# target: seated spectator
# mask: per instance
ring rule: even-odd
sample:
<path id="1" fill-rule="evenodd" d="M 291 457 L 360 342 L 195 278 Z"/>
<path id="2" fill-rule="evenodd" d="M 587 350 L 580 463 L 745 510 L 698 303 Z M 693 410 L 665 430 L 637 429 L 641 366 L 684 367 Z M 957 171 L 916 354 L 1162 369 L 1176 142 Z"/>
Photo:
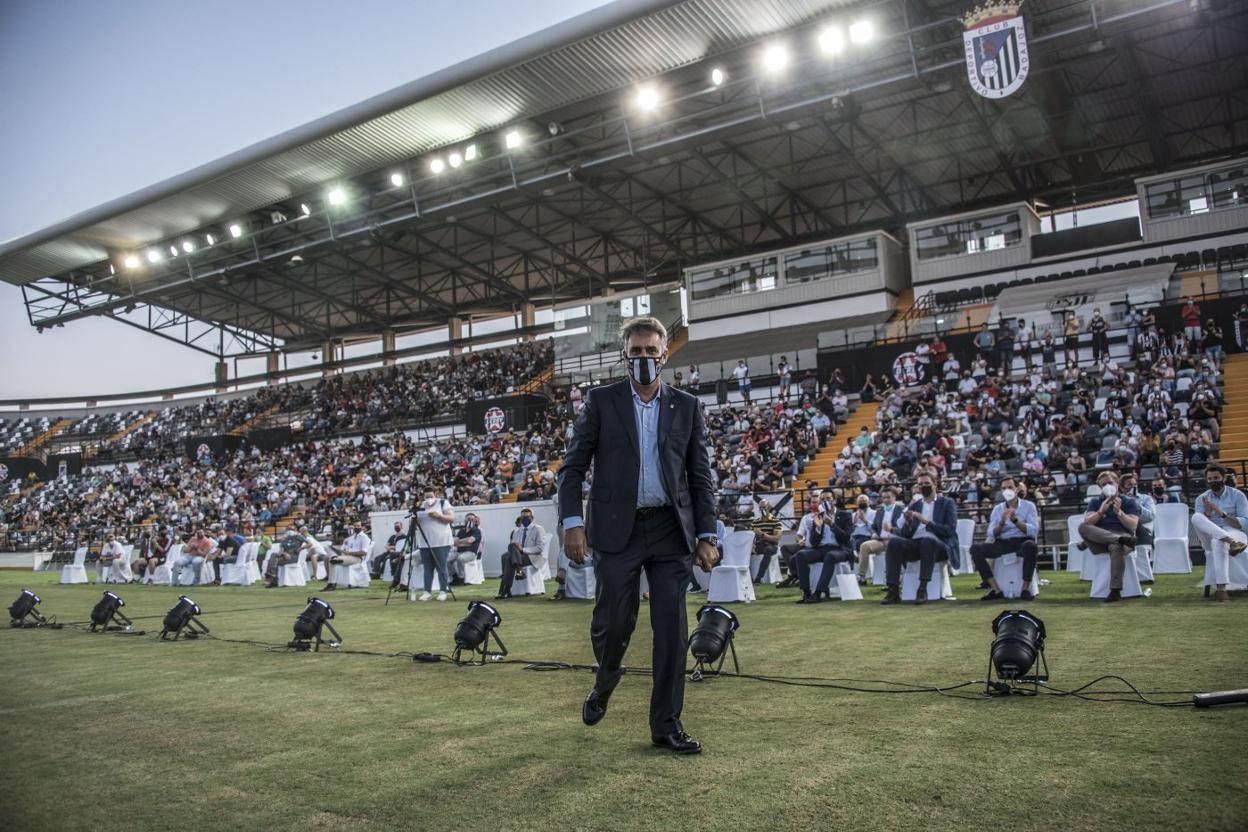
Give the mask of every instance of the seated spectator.
<path id="1" fill-rule="evenodd" d="M 534 516 L 531 509 L 526 508 L 521 511 L 506 551 L 502 558 L 500 586 L 496 599 L 511 598 L 513 582 L 517 577 L 521 577 L 521 571 L 526 565 L 540 569 L 544 562 L 543 558 L 548 534 L 541 525 L 534 522 Z"/>
<path id="2" fill-rule="evenodd" d="M 465 568 L 467 564 L 480 559 L 483 551 L 484 541 L 479 516 L 474 513 L 468 513 L 465 518 L 465 523 L 453 539 L 451 555 L 448 565 L 451 576 L 451 585 L 464 584 L 466 575 Z"/>
<path id="3" fill-rule="evenodd" d="M 1120 601 L 1127 553 L 1135 548 L 1137 541 L 1135 535 L 1139 519 L 1140 509 L 1136 500 L 1118 494 L 1119 478 L 1113 471 L 1101 471 L 1096 479 L 1102 493 L 1090 500 L 1078 531 L 1082 541 L 1080 548 L 1089 549 L 1096 554 L 1110 554 L 1110 587 L 1106 602 Z"/>
<path id="4" fill-rule="evenodd" d="M 384 573 L 385 565 L 389 560 L 392 576 L 392 587 L 400 587 L 407 535 L 400 521 L 394 521 L 393 526 L 393 533 L 388 537 L 384 550 L 376 555 L 371 561 L 370 576 L 374 579 L 380 579 Z"/>
<path id="5" fill-rule="evenodd" d="M 106 535 L 105 543 L 101 549 L 99 556 L 99 561 L 102 565 L 103 569 L 103 573 L 107 576 L 114 562 L 125 558 L 125 550 L 123 544 L 117 539 L 116 535 L 110 532 Z"/>
<path id="6" fill-rule="evenodd" d="M 296 563 L 298 562 L 300 551 L 305 548 L 306 544 L 305 538 L 296 529 L 290 528 L 282 538 L 279 544 L 279 551 L 273 554 L 268 558 L 265 570 L 266 588 L 275 588 L 278 584 L 277 576 L 279 567 Z"/>
<path id="7" fill-rule="evenodd" d="M 900 582 L 903 563 L 917 560 L 921 564 L 915 603 L 920 604 L 927 602 L 927 586 L 936 563 L 948 560 L 955 568 L 959 564 L 956 525 L 956 505 L 951 498 L 938 494 L 935 475 L 928 471 L 920 471 L 916 478 L 916 485 L 920 495 L 905 512 L 905 525 L 890 538 L 885 551 L 886 561 L 886 595 L 882 602 L 887 605 L 900 603 Z"/>
<path id="8" fill-rule="evenodd" d="M 365 532 L 363 523 L 358 521 L 352 524 L 351 533 L 340 548 L 335 547 L 334 554 L 330 556 L 327 565 L 327 582 L 322 591 L 332 591 L 338 588 L 333 570 L 338 566 L 350 567 L 366 561 L 372 548 L 372 540 Z"/>
<path id="9" fill-rule="evenodd" d="M 852 561 L 854 555 L 849 548 L 852 525 L 852 514 L 842 508 L 843 498 L 837 497 L 835 511 L 830 511 L 831 506 L 825 501 L 822 505 L 822 510 L 812 516 L 811 521 L 806 530 L 805 545 L 793 555 L 791 563 L 795 565 L 802 594 L 797 603 L 806 604 L 819 603 L 830 596 L 830 583 L 834 576 L 837 564 Z M 821 562 L 822 570 L 817 585 L 812 588 L 810 580 L 811 565 Z"/>
<path id="10" fill-rule="evenodd" d="M 202 572 L 206 559 L 213 549 L 211 541 L 202 528 L 196 530 L 190 539 L 184 545 L 181 556 L 175 561 L 171 569 L 171 581 L 174 586 L 179 585 L 181 572 L 189 566 L 194 570 L 194 578 L 191 584 L 196 585 L 201 584 Z"/>
<path id="11" fill-rule="evenodd" d="M 780 536 L 780 519 L 772 510 L 770 502 L 766 499 L 759 499 L 758 504 L 759 514 L 751 519 L 751 529 L 755 534 L 752 553 L 761 556 L 759 567 L 753 579 L 754 584 L 759 585 L 766 576 L 772 558 L 777 555 Z"/>
<path id="12" fill-rule="evenodd" d="M 886 486 L 879 491 L 879 504 L 873 512 L 870 522 L 870 536 L 859 543 L 856 551 L 858 560 L 857 576 L 859 584 L 866 584 L 867 572 L 872 556 L 882 556 L 893 533 L 903 526 L 905 506 L 896 501 L 897 489 L 892 486 Z"/>
<path id="13" fill-rule="evenodd" d="M 132 564 L 132 569 L 136 582 L 140 582 L 149 569 L 152 572 L 165 562 L 168 550 L 172 544 L 173 539 L 165 525 L 160 525 L 154 535 L 145 530 L 135 551 L 136 558 Z"/>
<path id="14" fill-rule="evenodd" d="M 1229 561 L 1230 557 L 1241 557 L 1248 544 L 1248 500 L 1242 492 L 1226 483 L 1226 470 L 1220 466 L 1210 466 L 1206 471 L 1207 490 L 1197 497 L 1191 523 L 1199 538 L 1208 560 L 1209 580 L 1216 588 L 1211 597 L 1218 601 L 1228 601 Z"/>
<path id="15" fill-rule="evenodd" d="M 1039 527 L 1039 516 L 1035 504 L 1024 498 L 1025 487 L 1007 475 L 1000 480 L 1002 500 L 994 506 L 988 525 L 985 542 L 971 545 L 970 551 L 974 564 L 982 579 L 990 586 L 990 592 L 981 600 L 990 601 L 1003 600 L 1005 596 L 994 576 L 990 561 L 1006 554 L 1017 554 L 1023 561 L 1022 589 L 1019 598 L 1023 600 L 1033 600 L 1030 584 L 1034 576 L 1038 551 L 1035 540 Z"/>

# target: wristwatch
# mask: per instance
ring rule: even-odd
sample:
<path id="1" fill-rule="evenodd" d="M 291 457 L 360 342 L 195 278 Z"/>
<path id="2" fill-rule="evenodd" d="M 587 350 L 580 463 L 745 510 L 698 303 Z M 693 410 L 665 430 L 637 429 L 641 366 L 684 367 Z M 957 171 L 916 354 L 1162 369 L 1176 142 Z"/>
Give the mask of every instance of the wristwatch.
<path id="1" fill-rule="evenodd" d="M 718 547 L 720 543 L 719 539 L 717 535 L 711 535 L 700 540 L 711 543 L 713 546 Z"/>

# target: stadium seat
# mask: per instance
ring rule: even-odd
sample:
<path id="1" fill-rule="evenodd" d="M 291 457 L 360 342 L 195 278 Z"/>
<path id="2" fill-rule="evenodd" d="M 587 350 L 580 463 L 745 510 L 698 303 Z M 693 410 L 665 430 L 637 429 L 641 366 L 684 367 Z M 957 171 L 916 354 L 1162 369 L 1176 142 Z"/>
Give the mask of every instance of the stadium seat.
<path id="1" fill-rule="evenodd" d="M 1141 267 L 1141 260 L 1131 260 L 1126 264 L 1126 268 L 1130 268 L 1132 269 Z"/>
<path id="2" fill-rule="evenodd" d="M 994 578 L 1001 589 L 1003 595 L 1008 599 L 1018 598 L 1023 588 L 1023 561 L 1016 553 L 1009 553 L 996 558 L 991 561 Z M 1033 575 L 1028 588 L 1034 597 L 1039 595 L 1039 586 L 1038 571 Z"/>
<path id="3" fill-rule="evenodd" d="M 1085 269 L 1077 269 L 1072 272 L 1072 277 L 1077 278 L 1086 276 L 1089 272 Z"/>
<path id="4" fill-rule="evenodd" d="M 85 568 L 85 559 L 89 549 L 84 546 L 76 549 L 74 553 L 73 563 L 63 566 L 60 584 L 88 584 L 88 577 Z"/>
<path id="5" fill-rule="evenodd" d="M 940 561 L 934 565 L 931 577 L 927 585 L 927 595 L 929 602 L 953 597 L 948 574 L 948 562 Z M 918 560 L 906 562 L 902 573 L 901 596 L 902 601 L 911 601 L 915 599 L 919 582 L 920 566 Z"/>
<path id="6" fill-rule="evenodd" d="M 976 303 L 983 301 L 983 291 L 981 286 L 977 285 L 970 288 L 970 301 Z"/>
<path id="7" fill-rule="evenodd" d="M 1248 244 L 1236 244 L 1232 246 L 1232 254 L 1233 262 L 1237 263 L 1248 259 Z"/>
<path id="8" fill-rule="evenodd" d="M 1099 265 L 1095 265 L 1088 267 L 1087 272 L 1088 275 L 1092 275 L 1099 274 L 1102 270 Z"/>
<path id="9" fill-rule="evenodd" d="M 1201 262 L 1205 268 L 1217 268 L 1217 252 L 1213 249 L 1204 249 L 1201 253 Z"/>
<path id="10" fill-rule="evenodd" d="M 591 600 L 596 598 L 596 574 L 592 564 L 578 565 L 570 562 L 565 574 L 565 593 L 568 598 Z"/>
<path id="11" fill-rule="evenodd" d="M 1143 266 L 1151 266 L 1157 264 L 1157 258 L 1148 257 L 1143 260 Z"/>
<path id="12" fill-rule="evenodd" d="M 232 564 L 224 563 L 219 565 L 220 573 L 220 581 L 222 585 L 233 585 L 248 586 L 260 580 L 261 576 L 256 560 L 259 547 L 259 543 L 247 543 L 240 549 L 236 562 Z"/>
<path id="13" fill-rule="evenodd" d="M 1163 254 L 1157 258 L 1157 264 L 1168 263 L 1173 263 L 1174 259 L 1171 255 Z"/>
<path id="14" fill-rule="evenodd" d="M 1092 584 L 1089 597 L 1094 598 L 1105 598 L 1109 595 L 1110 556 L 1106 554 L 1096 554 L 1089 551 L 1087 560 L 1092 562 L 1091 578 Z M 1126 598 L 1139 597 L 1143 595 L 1137 570 L 1137 554 L 1133 551 L 1126 554 L 1121 597 Z"/>
<path id="15" fill-rule="evenodd" d="M 994 300 L 999 295 L 1000 291 L 999 284 L 989 284 L 984 287 L 984 297 L 986 301 Z"/>
<path id="16" fill-rule="evenodd" d="M 1156 517 L 1154 521 L 1153 567 L 1155 572 L 1166 574 L 1185 574 L 1193 571 L 1189 550 L 1189 510 L 1187 505 L 1176 503 L 1164 503 L 1156 506 Z"/>
<path id="17" fill-rule="evenodd" d="M 753 532 L 748 530 L 729 532 L 723 542 L 724 555 L 721 563 L 712 568 L 707 596 L 707 603 L 750 602 L 756 600 L 750 573 L 750 553 L 754 538 Z"/>

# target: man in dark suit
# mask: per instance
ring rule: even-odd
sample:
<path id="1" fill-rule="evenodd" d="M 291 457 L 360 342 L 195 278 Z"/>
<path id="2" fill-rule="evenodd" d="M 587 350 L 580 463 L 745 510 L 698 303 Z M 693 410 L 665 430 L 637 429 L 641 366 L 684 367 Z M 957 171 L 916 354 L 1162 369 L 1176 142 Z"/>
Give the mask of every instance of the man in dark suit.
<path id="1" fill-rule="evenodd" d="M 718 561 L 714 492 L 703 413 L 697 398 L 660 382 L 659 373 L 667 357 L 667 332 L 660 321 L 648 317 L 631 320 L 622 330 L 623 354 L 630 379 L 591 390 L 579 415 L 558 476 L 560 516 L 565 529 L 565 552 L 573 563 L 584 563 L 588 547 L 593 549 L 599 594 L 591 622 L 591 640 L 600 669 L 582 708 L 583 722 L 593 726 L 604 717 L 610 697 L 623 674 L 622 661 L 637 621 L 641 570 L 647 573 L 654 644 L 650 725 L 653 744 L 680 753 L 698 753 L 702 747 L 684 732 L 680 719 L 683 702 L 687 629 L 685 599 L 694 551 L 699 565 L 709 571 Z M 594 475 L 584 519 L 582 515 L 582 483 L 592 463 Z"/>
<path id="2" fill-rule="evenodd" d="M 918 560 L 920 565 L 919 583 L 915 599 L 916 605 L 927 602 L 927 584 L 931 577 L 935 563 L 946 560 L 956 569 L 960 564 L 960 554 L 956 526 L 957 522 L 956 505 L 951 498 L 938 494 L 936 490 L 936 474 L 923 469 L 915 479 L 921 496 L 911 504 L 904 514 L 905 522 L 902 528 L 889 539 L 886 550 L 886 594 L 882 603 L 886 605 L 900 603 L 900 576 L 903 563 Z"/>

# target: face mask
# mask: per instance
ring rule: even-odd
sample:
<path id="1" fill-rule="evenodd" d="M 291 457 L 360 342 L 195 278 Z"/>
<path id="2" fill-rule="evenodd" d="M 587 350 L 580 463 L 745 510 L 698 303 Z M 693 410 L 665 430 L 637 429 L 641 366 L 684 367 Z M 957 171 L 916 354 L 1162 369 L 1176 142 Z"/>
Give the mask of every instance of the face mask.
<path id="1" fill-rule="evenodd" d="M 521 519 L 522 526 L 527 527 L 532 524 L 532 519 L 526 517 Z"/>
<path id="2" fill-rule="evenodd" d="M 1004 489 L 1002 492 L 1003 499 L 1007 502 L 1013 501 L 1016 495 L 1016 491 L 1012 489 Z"/>
<path id="3" fill-rule="evenodd" d="M 1164 487 L 1155 487 L 1153 490 L 1153 494 L 1156 496 L 1164 496 L 1166 492 Z"/>
<path id="4" fill-rule="evenodd" d="M 658 377 L 663 364 L 659 359 L 651 357 L 629 357 L 625 356 L 630 377 L 639 385 L 646 386 L 654 382 Z"/>
<path id="5" fill-rule="evenodd" d="M 1117 486 L 1111 483 L 1102 486 L 1101 493 L 1103 497 L 1111 499 L 1117 495 Z"/>
<path id="6" fill-rule="evenodd" d="M 1212 491 L 1216 494 L 1220 494 L 1223 490 L 1225 485 L 1223 481 L 1210 481 L 1209 485 Z"/>
<path id="7" fill-rule="evenodd" d="M 920 493 L 925 497 L 930 497 L 934 492 L 934 487 L 931 485 L 921 485 L 920 488 Z"/>

